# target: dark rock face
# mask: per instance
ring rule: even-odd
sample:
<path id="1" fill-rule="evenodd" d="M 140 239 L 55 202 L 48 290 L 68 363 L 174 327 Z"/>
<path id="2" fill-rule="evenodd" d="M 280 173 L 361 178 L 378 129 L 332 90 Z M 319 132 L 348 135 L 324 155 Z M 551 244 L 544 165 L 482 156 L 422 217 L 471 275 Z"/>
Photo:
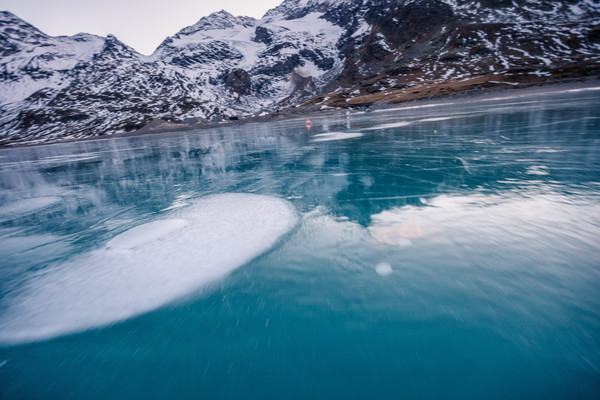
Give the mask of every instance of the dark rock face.
<path id="1" fill-rule="evenodd" d="M 269 30 L 266 28 L 262 26 L 258 26 L 255 30 L 255 35 L 253 39 L 254 41 L 264 43 L 268 45 L 269 45 L 273 42 L 273 38 L 272 37 L 273 33 Z"/>
<path id="2" fill-rule="evenodd" d="M 274 76 L 280 76 L 292 73 L 297 66 L 303 65 L 299 54 L 293 54 L 283 60 L 267 68 L 264 68 L 257 70 L 257 73 L 265 75 Z"/>
<path id="3" fill-rule="evenodd" d="M 373 61 L 377 61 L 382 60 L 392 52 L 389 49 L 385 44 L 384 40 L 384 36 L 371 35 L 365 45 L 365 60 Z"/>
<path id="4" fill-rule="evenodd" d="M 226 71 L 225 76 L 225 82 L 226 86 L 238 94 L 247 95 L 251 93 L 251 81 L 250 76 L 246 70 L 240 69 L 234 69 L 230 71 Z"/>
<path id="5" fill-rule="evenodd" d="M 480 2 L 482 6 L 492 8 L 504 8 L 513 6 L 513 1 L 511 0 L 481 0 Z"/>
<path id="6" fill-rule="evenodd" d="M 192 68 L 206 63 L 216 59 L 222 59 L 239 60 L 243 58 L 243 55 L 235 49 L 230 47 L 226 42 L 217 41 L 209 44 L 199 49 L 195 49 L 194 52 L 177 54 L 171 58 L 170 63 L 177 66 L 185 68 Z"/>
<path id="7" fill-rule="evenodd" d="M 340 44 L 340 50 L 347 60 L 344 70 L 338 78 L 338 85 L 353 85 L 368 81 L 381 82 L 386 79 L 395 79 L 397 85 L 414 85 L 418 82 L 476 75 L 507 70 L 515 66 L 526 66 L 535 74 L 538 69 L 560 64 L 577 63 L 584 59 L 586 52 L 594 53 L 597 61 L 600 52 L 591 48 L 595 40 L 594 30 L 600 21 L 599 6 L 576 0 L 563 1 L 503 0 L 457 0 L 450 2 L 443 0 L 427 0 L 405 1 L 379 0 L 373 2 L 378 7 L 370 7 L 363 14 L 365 19 L 372 27 L 371 31 L 361 38 L 355 34 L 346 36 Z M 327 13 L 328 18 L 339 18 L 356 32 L 361 24 L 351 16 L 362 13 L 359 6 L 350 11 L 340 7 Z M 584 16 L 578 26 L 577 33 L 571 31 L 575 20 Z M 397 78 L 392 71 L 409 71 Z"/>
<path id="8" fill-rule="evenodd" d="M 450 22 L 454 19 L 454 14 L 452 8 L 447 4 L 438 0 L 419 0 L 421 1 L 412 2 L 405 5 L 400 5 L 388 12 L 383 13 L 379 10 L 375 9 L 371 10 L 366 16 L 367 21 L 378 26 L 383 34 L 393 42 L 399 44 L 405 43 L 413 40 L 417 41 L 428 35 L 433 31 Z"/>
<path id="9" fill-rule="evenodd" d="M 588 33 L 588 38 L 591 42 L 596 43 L 600 43 L 600 27 L 598 27 L 591 29 Z"/>
<path id="10" fill-rule="evenodd" d="M 299 51 L 299 55 L 314 62 L 318 67 L 324 70 L 329 70 L 334 66 L 335 62 L 335 58 L 325 56 L 321 51 L 317 50 L 302 49 Z"/>
<path id="11" fill-rule="evenodd" d="M 389 57 L 396 52 L 406 52 L 415 47 L 415 44 L 428 39 L 443 27 L 456 19 L 452 7 L 440 0 L 419 0 L 412 2 L 385 0 L 374 0 L 371 7 L 365 8 L 359 3 L 352 8 L 342 5 L 327 12 L 326 19 L 339 19 L 349 28 L 348 35 L 343 38 L 340 44 L 340 50 L 347 60 L 344 70 L 340 77 L 340 83 L 354 84 L 363 80 L 367 77 L 381 73 L 392 59 Z M 356 33 L 364 21 L 373 28 L 361 39 Z"/>

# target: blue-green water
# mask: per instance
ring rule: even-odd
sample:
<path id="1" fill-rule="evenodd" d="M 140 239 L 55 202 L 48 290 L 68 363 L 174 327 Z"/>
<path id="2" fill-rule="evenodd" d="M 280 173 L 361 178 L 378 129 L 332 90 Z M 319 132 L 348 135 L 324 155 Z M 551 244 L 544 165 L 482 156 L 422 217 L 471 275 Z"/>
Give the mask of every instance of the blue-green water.
<path id="1" fill-rule="evenodd" d="M 296 399 L 319 398 L 360 399 L 600 399 L 600 91 L 591 90 L 441 104 L 345 116 L 313 118 L 310 132 L 300 120 L 201 131 L 0 150 L 0 397 L 10 399 L 153 399 Z"/>

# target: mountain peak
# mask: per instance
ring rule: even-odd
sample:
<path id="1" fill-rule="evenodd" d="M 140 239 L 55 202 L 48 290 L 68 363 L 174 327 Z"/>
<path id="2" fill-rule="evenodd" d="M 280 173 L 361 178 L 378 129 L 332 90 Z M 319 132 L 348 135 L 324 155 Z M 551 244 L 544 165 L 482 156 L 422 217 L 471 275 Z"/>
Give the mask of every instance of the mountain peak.
<path id="1" fill-rule="evenodd" d="M 331 7 L 354 0 L 284 0 L 281 4 L 266 12 L 265 17 L 272 17 L 278 15 L 282 15 L 293 16 L 298 14 L 298 12 L 307 9 L 320 9 L 320 11 L 326 11 L 326 7 Z M 369 0 L 359 0 L 355 3 L 363 2 Z"/>
<path id="2" fill-rule="evenodd" d="M 257 20 L 251 17 L 241 16 L 237 17 L 224 10 L 220 10 L 200 19 L 196 24 L 185 28 L 178 32 L 178 35 L 190 35 L 199 31 L 208 30 L 215 30 L 230 29 L 237 25 L 240 25 L 246 27 L 254 26 Z"/>
<path id="3" fill-rule="evenodd" d="M 20 42 L 16 44 L 34 42 L 42 38 L 46 38 L 48 36 L 33 26 L 12 13 L 7 11 L 0 11 L 0 33 L 9 40 Z"/>
<path id="4" fill-rule="evenodd" d="M 14 14 L 8 11 L 0 11 L 0 22 L 4 23 L 9 22 L 15 22 L 22 21 L 21 19 Z"/>
<path id="5" fill-rule="evenodd" d="M 104 45 L 101 52 L 97 54 L 96 59 L 99 57 L 119 58 L 123 59 L 128 58 L 138 58 L 140 55 L 134 49 L 122 42 L 115 36 L 112 34 L 108 34 L 104 40 Z"/>

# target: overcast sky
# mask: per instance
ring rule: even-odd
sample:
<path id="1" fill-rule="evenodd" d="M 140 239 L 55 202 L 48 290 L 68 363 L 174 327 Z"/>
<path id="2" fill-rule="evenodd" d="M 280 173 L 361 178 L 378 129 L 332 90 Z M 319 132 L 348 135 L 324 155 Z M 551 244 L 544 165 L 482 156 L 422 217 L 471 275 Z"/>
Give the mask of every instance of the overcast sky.
<path id="1" fill-rule="evenodd" d="M 49 35 L 71 35 L 81 32 L 91 33 L 103 36 L 112 33 L 120 40 L 143 54 L 150 54 L 166 37 L 174 34 L 181 29 L 198 21 L 201 17 L 222 9 L 236 15 L 243 15 L 259 18 L 269 9 L 281 4 L 282 0 L 131 0 L 0 0 L 0 11 L 10 11 Z"/>

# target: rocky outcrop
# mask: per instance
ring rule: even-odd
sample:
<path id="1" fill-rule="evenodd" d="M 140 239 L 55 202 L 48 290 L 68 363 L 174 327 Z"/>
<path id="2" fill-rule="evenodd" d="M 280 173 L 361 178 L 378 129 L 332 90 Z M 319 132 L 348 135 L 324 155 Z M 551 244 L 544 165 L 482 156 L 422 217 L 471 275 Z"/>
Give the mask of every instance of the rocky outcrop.
<path id="1" fill-rule="evenodd" d="M 225 73 L 225 85 L 232 90 L 237 93 L 242 95 L 246 95 L 250 94 L 251 90 L 251 81 L 248 72 L 242 69 L 238 68 L 230 71 L 228 69 Z"/>

